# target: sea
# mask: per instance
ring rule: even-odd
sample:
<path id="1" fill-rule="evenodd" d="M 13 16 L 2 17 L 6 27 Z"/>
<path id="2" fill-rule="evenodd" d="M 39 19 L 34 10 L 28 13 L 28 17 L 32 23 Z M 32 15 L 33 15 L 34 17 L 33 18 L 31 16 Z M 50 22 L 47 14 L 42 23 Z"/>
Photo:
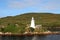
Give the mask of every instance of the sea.
<path id="1" fill-rule="evenodd" d="M 28 36 L 24 35 L 26 36 L 15 36 L 11 35 L 13 36 L 0 36 L 0 40 L 60 40 L 60 35 L 40 35 Z"/>

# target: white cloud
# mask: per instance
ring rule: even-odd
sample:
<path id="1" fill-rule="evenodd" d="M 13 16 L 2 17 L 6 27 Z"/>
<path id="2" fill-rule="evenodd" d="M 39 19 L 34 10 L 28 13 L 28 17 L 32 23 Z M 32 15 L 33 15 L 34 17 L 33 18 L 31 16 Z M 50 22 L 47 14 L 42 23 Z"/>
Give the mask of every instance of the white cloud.
<path id="1" fill-rule="evenodd" d="M 55 9 L 59 9 L 60 8 L 60 4 L 56 2 L 50 2 L 44 6 L 46 9 L 55 10 Z"/>
<path id="2" fill-rule="evenodd" d="M 49 10 L 59 9 L 60 7 L 60 3 L 57 2 L 60 0 L 49 0 L 51 1 L 45 0 L 9 0 L 8 5 L 9 8 L 14 8 L 21 9 L 29 7 L 36 7 L 37 9 L 37 7 L 42 9 Z"/>
<path id="3" fill-rule="evenodd" d="M 23 8 L 33 6 L 38 4 L 39 0 L 26 0 L 20 1 L 14 0 L 10 0 L 8 4 L 8 7 L 15 8 Z"/>

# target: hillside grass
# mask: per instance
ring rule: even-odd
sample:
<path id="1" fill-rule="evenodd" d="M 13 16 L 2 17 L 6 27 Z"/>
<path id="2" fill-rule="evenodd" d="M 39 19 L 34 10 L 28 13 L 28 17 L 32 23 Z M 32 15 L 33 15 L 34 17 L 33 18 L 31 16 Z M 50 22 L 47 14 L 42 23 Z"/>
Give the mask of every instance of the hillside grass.
<path id="1" fill-rule="evenodd" d="M 55 27 L 60 27 L 60 14 L 47 13 L 26 13 L 24 14 L 23 14 L 15 16 L 10 16 L 2 18 L 0 18 L 0 27 L 4 27 L 2 26 L 6 27 L 10 24 L 18 24 L 19 27 L 22 27 L 22 25 L 26 27 L 27 24 L 30 24 L 31 19 L 33 16 L 35 20 L 35 24 L 38 25 L 42 25 L 44 27 L 52 27 L 50 28 Z M 13 27 L 12 26 L 12 28 L 13 28 Z"/>

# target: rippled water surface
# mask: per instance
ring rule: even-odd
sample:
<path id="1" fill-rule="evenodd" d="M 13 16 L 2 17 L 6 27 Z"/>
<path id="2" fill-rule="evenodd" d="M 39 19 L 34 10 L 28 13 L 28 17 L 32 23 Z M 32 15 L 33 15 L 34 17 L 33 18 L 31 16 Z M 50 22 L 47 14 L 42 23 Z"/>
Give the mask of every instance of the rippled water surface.
<path id="1" fill-rule="evenodd" d="M 0 40 L 60 40 L 60 35 L 49 35 L 41 36 L 35 35 L 33 36 L 0 36 Z"/>

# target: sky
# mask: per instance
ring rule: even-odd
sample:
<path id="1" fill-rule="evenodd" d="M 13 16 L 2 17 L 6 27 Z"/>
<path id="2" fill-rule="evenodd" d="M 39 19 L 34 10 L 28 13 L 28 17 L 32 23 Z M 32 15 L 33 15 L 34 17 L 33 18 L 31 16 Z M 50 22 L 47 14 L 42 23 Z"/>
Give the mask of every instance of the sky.
<path id="1" fill-rule="evenodd" d="M 36 12 L 47 12 L 51 13 L 60 14 L 60 0 L 0 0 L 0 17 L 13 16 L 18 15 L 23 13 Z"/>

